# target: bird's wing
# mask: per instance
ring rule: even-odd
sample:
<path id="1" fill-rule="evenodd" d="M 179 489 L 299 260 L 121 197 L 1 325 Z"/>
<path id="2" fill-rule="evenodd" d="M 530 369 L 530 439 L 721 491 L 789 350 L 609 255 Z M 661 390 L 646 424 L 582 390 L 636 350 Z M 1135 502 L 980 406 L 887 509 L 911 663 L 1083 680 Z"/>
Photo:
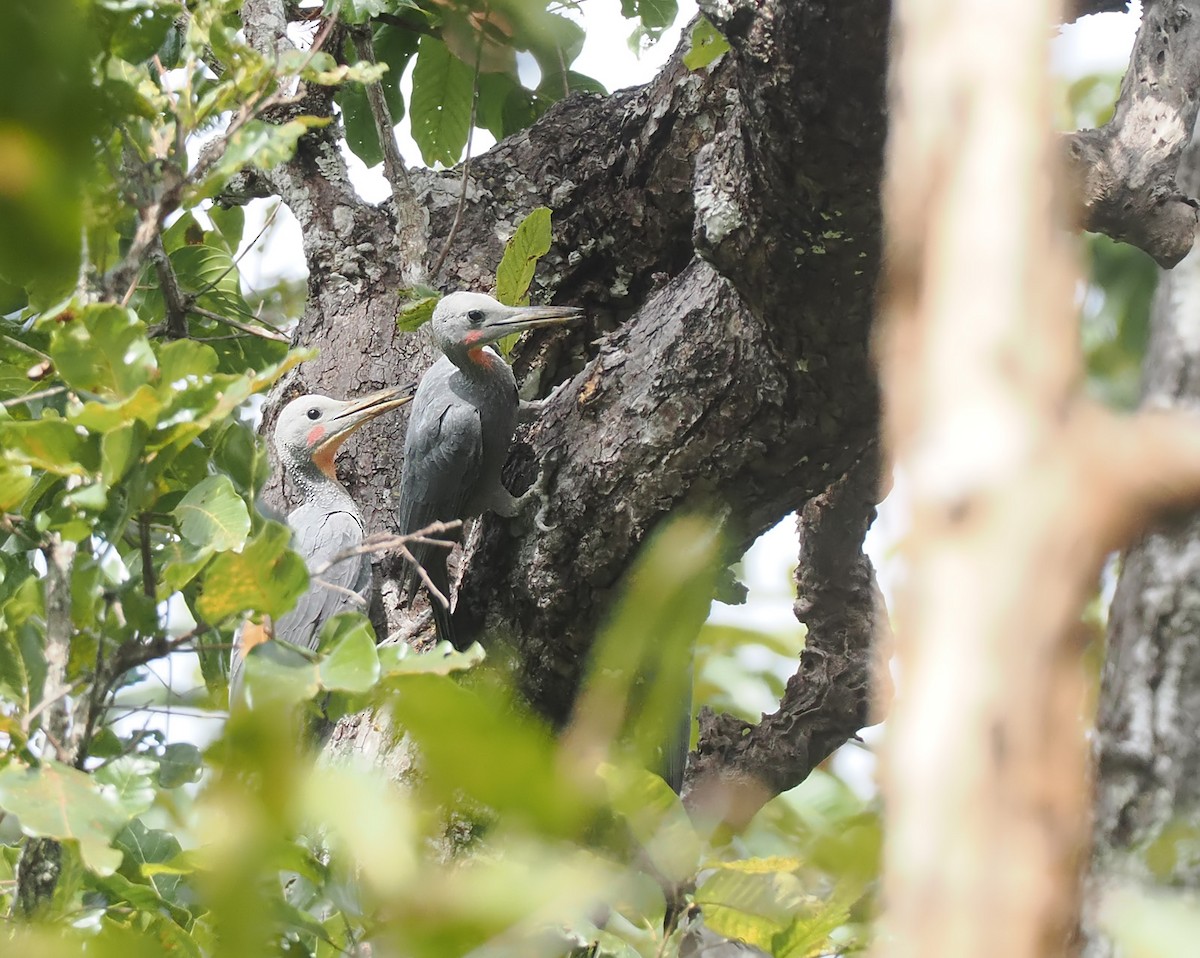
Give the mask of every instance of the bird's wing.
<path id="1" fill-rule="evenodd" d="M 403 534 L 414 532 L 434 522 L 461 519 L 468 494 L 478 478 L 483 445 L 482 428 L 478 411 L 471 405 L 460 400 L 447 388 L 428 389 L 425 398 L 418 392 L 408 427 L 401 484 L 398 529 Z M 416 559 L 425 566 L 437 547 L 417 545 L 411 549 Z M 410 598 L 414 593 L 419 580 L 414 569 L 409 568 L 406 573 Z"/>
<path id="2" fill-rule="evenodd" d="M 293 532 L 292 548 L 304 558 L 310 574 L 309 588 L 299 598 L 295 607 L 275 622 L 274 637 L 302 647 L 316 649 L 320 628 L 331 617 L 341 611 L 368 611 L 368 604 L 355 598 L 367 599 L 371 577 L 370 557 L 362 554 L 332 562 L 339 555 L 362 545 L 364 532 L 360 519 L 352 513 L 340 510 L 326 512 L 318 507 L 302 506 L 290 515 L 288 520 Z"/>

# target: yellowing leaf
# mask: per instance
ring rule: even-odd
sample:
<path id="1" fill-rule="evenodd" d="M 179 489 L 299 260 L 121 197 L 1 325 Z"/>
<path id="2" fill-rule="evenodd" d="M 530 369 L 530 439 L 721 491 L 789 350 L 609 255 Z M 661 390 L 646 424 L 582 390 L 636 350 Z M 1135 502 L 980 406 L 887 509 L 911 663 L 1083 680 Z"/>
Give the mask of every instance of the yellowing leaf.
<path id="1" fill-rule="evenodd" d="M 122 853 L 109 846 L 113 838 L 134 813 L 120 803 L 119 798 L 85 773 L 56 762 L 46 762 L 37 768 L 23 768 L 13 765 L 0 771 L 0 807 L 17 816 L 25 834 L 64 840 L 77 840 L 84 863 L 100 876 L 112 874 L 121 861 Z"/>

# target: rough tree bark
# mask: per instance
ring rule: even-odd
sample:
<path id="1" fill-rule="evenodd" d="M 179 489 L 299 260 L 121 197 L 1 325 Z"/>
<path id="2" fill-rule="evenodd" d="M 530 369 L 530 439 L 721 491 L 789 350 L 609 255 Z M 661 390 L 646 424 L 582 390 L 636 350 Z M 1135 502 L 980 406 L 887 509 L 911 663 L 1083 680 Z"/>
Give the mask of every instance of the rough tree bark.
<path id="1" fill-rule="evenodd" d="M 1200 84 L 1200 0 L 1146 0 L 1142 20 L 1112 120 L 1100 129 L 1081 131 L 1066 137 L 1067 155 L 1077 182 L 1081 226 L 1103 233 L 1147 251 L 1164 269 L 1176 265 L 1192 248 L 1200 203 L 1175 182 L 1181 156 L 1190 139 L 1200 102 L 1196 92 Z"/>
<path id="2" fill-rule="evenodd" d="M 878 438 L 878 395 L 866 345 L 879 257 L 879 210 L 888 8 L 875 0 L 702 0 L 701 7 L 733 48 L 707 71 L 688 72 L 677 55 L 652 83 L 605 97 L 575 95 L 471 164 L 462 220 L 435 286 L 488 290 L 505 239 L 531 207 L 548 204 L 555 212 L 555 243 L 535 280 L 534 299 L 583 305 L 590 319 L 580 329 L 533 338 L 518 350 L 517 367 L 527 397 L 543 395 L 559 380 L 571 382 L 521 439 L 508 465 L 507 482 L 518 493 L 542 470 L 550 488 L 552 532 L 538 535 L 519 522 L 483 517 L 469 538 L 462 559 L 458 606 L 486 641 L 503 642 L 514 654 L 523 691 L 535 708 L 558 724 L 568 717 L 593 635 L 641 541 L 674 507 L 704 505 L 724 511 L 736 545 L 741 547 L 789 512 L 828 492 L 838 518 L 813 524 L 809 554 L 847 557 L 828 565 L 837 575 L 851 568 L 856 594 L 806 583 L 808 623 L 838 623 L 819 663 L 804 661 L 779 712 L 737 739 L 720 719 L 708 722 L 688 784 L 689 796 L 712 795 L 736 779 L 767 795 L 795 784 L 864 721 L 874 610 L 872 574 L 857 552 L 873 500 L 859 471 Z M 303 225 L 311 294 L 295 339 L 322 352 L 276 391 L 274 406 L 304 390 L 352 394 L 417 377 L 433 358 L 423 336 L 398 334 L 394 322 L 402 288 L 428 273 L 449 233 L 463 182 L 460 171 L 392 171 L 392 200 L 377 207 L 361 202 L 350 187 L 332 128 L 306 135 L 292 163 L 254 178 L 250 190 L 282 196 Z M 347 478 L 372 528 L 391 527 L 405 418 L 398 415 L 351 442 Z M 247 36 L 263 51 L 286 44 L 283 0 L 246 0 Z M 384 562 L 383 589 L 393 637 L 411 638 L 425 626 L 397 606 L 396 568 Z M 830 488 L 851 474 L 852 495 Z M 1080 13 L 1115 7 L 1103 2 L 1080 4 Z M 329 110 L 317 90 L 307 108 Z M 855 539 L 821 546 L 823 536 Z"/>
<path id="3" fill-rule="evenodd" d="M 542 394 L 563 378 L 572 382 L 527 433 L 510 461 L 509 486 L 519 492 L 541 467 L 548 479 L 552 533 L 535 534 L 522 523 L 485 516 L 466 545 L 458 602 L 490 641 L 504 640 L 516 652 L 524 694 L 552 722 L 567 718 L 593 636 L 640 541 L 675 507 L 687 504 L 722 510 L 739 547 L 840 479 L 862 460 L 877 436 L 877 396 L 867 348 L 879 235 L 878 188 L 883 138 L 887 8 L 874 0 L 740 2 L 703 5 L 734 48 L 708 71 L 689 72 L 677 55 L 652 83 L 606 97 L 577 95 L 559 104 L 530 129 L 471 162 L 462 221 L 436 286 L 488 290 L 506 237 L 529 209 L 546 204 L 554 210 L 555 245 L 540 265 L 533 298 L 585 305 L 589 320 L 582 329 L 526 343 L 516 362 L 528 394 Z M 274 398 L 279 401 L 309 389 L 348 395 L 417 377 L 432 359 L 423 337 L 397 333 L 398 292 L 414 269 L 397 244 L 395 222 L 414 220 L 401 195 L 376 208 L 354 198 L 330 130 L 304 138 L 294 162 L 261 178 L 256 188 L 282 196 L 303 224 L 311 294 L 295 339 L 322 349 Z M 807 698 L 828 705 L 819 733 L 782 721 L 797 740 L 788 768 L 744 766 L 744 774 L 769 777 L 772 793 L 795 783 L 863 723 L 870 622 L 861 620 L 862 635 L 830 647 L 824 668 L 805 668 Z M 391 526 L 405 420 L 398 417 L 363 436 L 346 457 L 349 483 L 373 529 Z M 423 270 L 436 259 L 458 201 L 461 172 L 411 171 L 413 201 L 427 226 Z M 249 0 L 244 9 L 250 40 L 266 50 L 276 45 L 284 9 L 280 0 Z M 413 621 L 396 608 L 395 569 L 384 563 L 384 590 L 393 631 L 413 630 Z M 860 519 L 870 513 L 873 495 L 855 498 Z M 870 570 L 860 561 L 860 587 L 873 588 Z M 856 555 L 865 521 L 852 522 Z"/>
<path id="4" fill-rule="evenodd" d="M 1200 519 L 1193 517 L 1143 539 L 1125 555 L 1109 620 L 1107 653 L 1097 719 L 1095 822 L 1084 951 L 1088 958 L 1107 958 L 1115 952 L 1096 922 L 1106 889 L 1126 883 L 1161 883 L 1179 888 L 1200 889 L 1200 864 L 1188 848 L 1194 848 L 1196 823 L 1200 810 L 1200 748 L 1195 717 L 1200 714 Z M 1200 338 L 1197 334 L 1197 316 L 1200 312 L 1200 256 L 1194 252 L 1170 272 L 1161 274 L 1152 310 L 1150 341 L 1143 371 L 1143 406 L 1200 410 Z M 1181 182 L 1189 192 L 1200 193 L 1200 148 L 1193 142 L 1181 167 Z"/>
<path id="5" fill-rule="evenodd" d="M 996 6 L 983 0 L 897 0 L 892 121 L 885 194 L 887 270 L 879 340 L 888 450 L 907 477 L 913 526 L 902 549 L 908 571 L 896 603 L 897 647 L 903 684 L 889 723 L 886 775 L 885 917 L 880 955 L 1029 958 L 1063 954 L 1077 919 L 1076 890 L 1088 819 L 1078 616 L 1105 554 L 1167 509 L 1195 504 L 1200 495 L 1200 418 L 1162 413 L 1121 418 L 1091 403 L 1080 391 L 1081 359 L 1071 293 L 1076 281 L 1071 246 L 1054 224 L 1056 181 L 1048 97 L 1048 2 Z"/>

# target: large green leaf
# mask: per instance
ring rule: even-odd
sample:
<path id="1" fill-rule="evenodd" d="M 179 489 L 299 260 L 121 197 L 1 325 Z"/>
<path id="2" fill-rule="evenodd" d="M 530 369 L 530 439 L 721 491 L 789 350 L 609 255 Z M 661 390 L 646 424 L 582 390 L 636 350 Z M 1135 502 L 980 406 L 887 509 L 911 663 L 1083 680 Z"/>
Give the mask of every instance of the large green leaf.
<path id="1" fill-rule="evenodd" d="M 128 755 L 119 757 L 97 769 L 94 774 L 95 781 L 109 788 L 108 795 L 131 817 L 144 813 L 153 803 L 155 793 L 154 782 L 158 768 L 154 760 L 145 756 Z"/>
<path id="2" fill-rule="evenodd" d="M 562 773 L 553 740 L 547 729 L 524 715 L 500 693 L 486 685 L 468 690 L 446 676 L 416 673 L 391 679 L 390 705 L 401 726 L 412 735 L 419 747 L 425 781 L 446 802 L 456 802 L 464 793 L 513 822 L 537 823 L 538 828 L 553 835 L 576 830 L 589 813 L 587 800 Z"/>
<path id="3" fill-rule="evenodd" d="M 28 465 L 58 475 L 83 475 L 95 471 L 99 465 L 99 448 L 93 437 L 81 436 L 72 424 L 60 419 L 44 418 L 36 421 L 24 421 L 0 420 L 0 447 L 11 461 Z"/>
<path id="4" fill-rule="evenodd" d="M 65 312 L 56 317 L 54 334 L 51 339 L 50 355 L 65 382 L 75 388 L 108 396 L 127 397 L 148 381 L 155 366 L 155 358 L 146 335 L 145 326 L 131 309 L 108 304 L 86 306 L 76 315 Z"/>
<path id="5" fill-rule="evenodd" d="M 110 847 L 111 841 L 133 814 L 109 789 L 87 774 L 56 762 L 46 762 L 35 768 L 22 768 L 14 764 L 0 770 L 0 806 L 20 819 L 23 831 L 29 834 L 64 840 L 77 840 L 85 864 L 99 875 L 110 875 L 121 862 L 121 852 Z"/>
<path id="6" fill-rule="evenodd" d="M 250 531 L 251 519 L 245 502 L 238 494 L 228 476 L 221 475 L 207 478 L 189 490 L 173 511 L 184 539 L 198 547 L 206 547 L 217 552 L 241 549 Z"/>
<path id="7" fill-rule="evenodd" d="M 434 648 L 419 653 L 405 643 L 397 643 L 381 647 L 378 652 L 381 669 L 385 675 L 393 675 L 427 673 L 444 675 L 473 668 L 485 659 L 486 653 L 477 641 L 464 651 L 456 651 L 449 642 L 439 642 Z"/>
<path id="8" fill-rule="evenodd" d="M 695 24 L 691 34 L 688 52 L 683 57 L 684 64 L 691 70 L 698 70 L 706 67 L 731 48 L 728 42 L 715 28 L 707 18 L 701 17 Z"/>
<path id="9" fill-rule="evenodd" d="M 121 870 L 132 877 L 146 879 L 158 896 L 169 902 L 178 903 L 177 895 L 182 876 L 168 870 L 160 871 L 146 866 L 163 865 L 176 859 L 182 853 L 182 847 L 175 836 L 164 830 L 147 828 L 140 819 L 134 818 L 116 837 L 113 844 L 124 852 L 124 860 Z"/>
<path id="10" fill-rule="evenodd" d="M 604 765 L 600 773 L 607 786 L 612 807 L 625 819 L 634 835 L 642 845 L 649 860 L 663 877 L 676 884 L 682 884 L 695 876 L 699 863 L 703 844 L 678 796 L 662 778 L 645 770 Z"/>
<path id="11" fill-rule="evenodd" d="M 697 888 L 694 899 L 702 908 L 706 924 L 715 932 L 729 938 L 740 939 L 764 949 L 770 949 L 776 936 L 786 931 L 797 912 L 811 907 L 813 902 L 794 873 L 786 869 L 792 861 L 749 860 L 742 862 L 722 863 Z"/>
<path id="12" fill-rule="evenodd" d="M 263 529 L 240 553 L 224 552 L 215 557 L 205 577 L 203 590 L 197 602 L 197 610 L 206 621 L 215 622 L 233 614 L 251 610 L 278 617 L 290 609 L 307 585 L 307 571 L 301 558 L 289 550 L 290 532 L 287 527 L 275 522 L 268 522 Z"/>
<path id="13" fill-rule="evenodd" d="M 501 303 L 511 306 L 523 305 L 528 302 L 528 291 L 539 259 L 549 251 L 552 239 L 550 208 L 538 207 L 525 216 L 506 244 L 496 275 L 496 297 Z"/>
<path id="14" fill-rule="evenodd" d="M 644 32 L 653 39 L 657 39 L 674 21 L 678 14 L 677 0 L 621 0 L 622 14 L 627 18 L 640 20 Z"/>
<path id="15" fill-rule="evenodd" d="M 374 686 L 380 675 L 380 664 L 375 645 L 375 637 L 369 622 L 363 615 L 355 613 L 342 613 L 329 620 L 322 628 L 320 640 L 323 655 L 318 665 L 318 673 L 321 686 L 329 691 L 365 692 Z"/>
<path id="16" fill-rule="evenodd" d="M 421 37 L 414 71 L 410 115 L 413 137 L 421 151 L 424 161 L 431 166 L 437 163 L 452 167 L 461 156 L 468 137 L 473 86 L 473 69 L 454 56 L 442 41 L 429 35 Z"/>
<path id="17" fill-rule="evenodd" d="M 569 747 L 579 754 L 603 754 L 614 746 L 632 749 L 634 763 L 657 768 L 675 744 L 690 700 L 692 645 L 706 617 L 722 560 L 722 546 L 717 523 L 691 514 L 670 520 L 650 538 L 627 576 L 622 600 L 598 639 L 568 737 Z"/>

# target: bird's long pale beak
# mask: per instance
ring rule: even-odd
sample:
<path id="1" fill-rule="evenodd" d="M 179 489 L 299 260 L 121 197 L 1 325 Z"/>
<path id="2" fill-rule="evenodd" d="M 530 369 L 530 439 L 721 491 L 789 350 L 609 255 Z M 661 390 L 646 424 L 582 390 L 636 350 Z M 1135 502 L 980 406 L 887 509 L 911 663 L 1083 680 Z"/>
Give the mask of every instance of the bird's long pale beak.
<path id="1" fill-rule="evenodd" d="M 531 306 L 529 307 L 511 307 L 509 314 L 506 318 L 489 321 L 483 328 L 488 343 L 529 329 L 565 323 L 580 318 L 584 311 L 578 307 L 560 306 Z"/>
<path id="2" fill-rule="evenodd" d="M 321 440 L 313 455 L 313 460 L 323 471 L 336 477 L 333 467 L 333 460 L 339 448 L 354 432 L 381 414 L 400 407 L 411 401 L 416 391 L 416 383 L 411 383 L 404 386 L 386 389 L 346 402 L 343 409 L 328 420 L 328 432 Z"/>
<path id="3" fill-rule="evenodd" d="M 354 400 L 347 401 L 345 408 L 330 420 L 331 430 L 330 439 L 334 436 L 346 437 L 371 420 L 386 412 L 404 405 L 412 400 L 416 389 L 416 383 L 411 383 L 404 386 L 382 390 Z"/>

